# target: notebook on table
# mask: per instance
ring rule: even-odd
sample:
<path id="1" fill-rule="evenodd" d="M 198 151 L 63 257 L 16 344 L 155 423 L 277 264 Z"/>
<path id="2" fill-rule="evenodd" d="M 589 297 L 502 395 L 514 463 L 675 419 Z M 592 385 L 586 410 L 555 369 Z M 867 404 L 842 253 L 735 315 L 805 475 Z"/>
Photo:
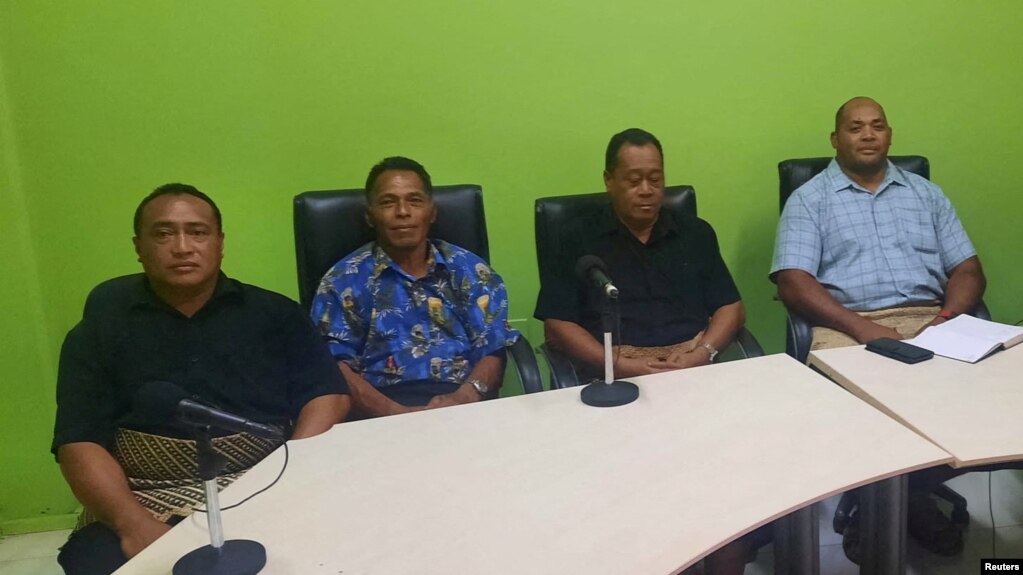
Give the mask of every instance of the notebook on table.
<path id="1" fill-rule="evenodd" d="M 905 341 L 910 344 L 930 350 L 938 355 L 971 363 L 975 363 L 999 349 L 1008 348 L 1023 342 L 1023 327 L 1014 326 L 980 319 L 966 315 L 961 315 L 939 325 L 929 327 L 916 337 Z"/>

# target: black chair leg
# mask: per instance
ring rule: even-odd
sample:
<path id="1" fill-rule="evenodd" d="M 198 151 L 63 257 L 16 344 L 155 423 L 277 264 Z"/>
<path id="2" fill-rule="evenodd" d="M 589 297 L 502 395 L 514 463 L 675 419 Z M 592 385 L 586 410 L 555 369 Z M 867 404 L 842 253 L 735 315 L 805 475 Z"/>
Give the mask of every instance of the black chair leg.
<path id="1" fill-rule="evenodd" d="M 840 534 L 844 534 L 846 528 L 852 520 L 852 515 L 859 502 L 857 491 L 846 491 L 841 497 L 833 517 L 833 528 L 836 533 Z"/>
<path id="2" fill-rule="evenodd" d="M 952 506 L 951 521 L 957 525 L 964 526 L 969 523 L 969 513 L 967 509 L 967 501 L 964 497 L 953 490 L 945 484 L 940 484 L 932 490 L 934 495 L 949 502 Z"/>

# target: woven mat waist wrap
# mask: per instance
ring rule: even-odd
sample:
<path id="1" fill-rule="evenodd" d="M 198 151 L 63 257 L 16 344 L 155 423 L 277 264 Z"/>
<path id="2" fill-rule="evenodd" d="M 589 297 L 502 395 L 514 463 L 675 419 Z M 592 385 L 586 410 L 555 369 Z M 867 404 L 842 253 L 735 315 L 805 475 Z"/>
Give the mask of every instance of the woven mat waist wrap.
<path id="1" fill-rule="evenodd" d="M 173 516 L 189 516 L 194 508 L 203 505 L 204 493 L 202 482 L 198 477 L 197 450 L 195 441 L 165 437 L 120 428 L 116 434 L 113 456 L 121 466 L 128 480 L 129 486 L 138 501 L 160 521 L 166 521 Z M 212 439 L 213 448 L 226 459 L 226 466 L 217 479 L 218 486 L 222 490 L 281 445 L 281 441 L 268 440 L 244 433 L 225 436 Z M 86 509 L 79 518 L 78 528 L 96 520 Z"/>
<path id="2" fill-rule="evenodd" d="M 915 305 L 889 308 L 872 311 L 856 312 L 860 315 L 880 325 L 896 330 L 901 335 L 906 338 L 912 337 L 936 317 L 941 308 L 939 305 Z M 828 349 L 858 345 L 857 341 L 847 334 L 828 328 L 818 326 L 812 328 L 811 350 Z"/>

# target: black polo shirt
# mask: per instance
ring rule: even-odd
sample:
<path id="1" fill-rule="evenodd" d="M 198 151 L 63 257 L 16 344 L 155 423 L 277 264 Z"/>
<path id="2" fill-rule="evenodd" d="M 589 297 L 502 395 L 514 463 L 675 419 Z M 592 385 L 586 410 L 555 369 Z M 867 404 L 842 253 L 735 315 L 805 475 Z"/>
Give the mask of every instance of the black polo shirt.
<path id="1" fill-rule="evenodd" d="M 594 213 L 582 215 L 570 221 L 561 232 L 559 238 L 560 249 L 551 276 L 543 279 L 534 317 L 574 322 L 582 326 L 599 341 L 603 341 L 601 318 L 604 298 L 600 289 L 583 284 L 575 275 L 575 264 L 581 256 L 591 254 L 601 258 L 607 266 L 609 277 L 620 291 L 621 343 L 638 346 L 658 346 L 675 344 L 691 339 L 707 326 L 711 315 L 720 307 L 740 300 L 739 292 L 721 256 L 715 232 L 707 222 L 692 216 L 677 218 L 665 210 L 661 211 L 646 245 L 639 241 L 616 216 L 610 205 Z"/>
<path id="2" fill-rule="evenodd" d="M 157 420 L 151 409 L 137 409 L 132 402 L 139 387 L 149 381 L 172 382 L 205 402 L 254 421 L 287 426 L 296 419 L 305 403 L 320 395 L 348 393 L 347 386 L 325 344 L 299 305 L 281 295 L 233 280 L 221 274 L 213 297 L 190 319 L 159 299 L 151 290 L 143 273 L 105 281 L 93 290 L 87 299 L 82 320 L 69 332 L 62 347 L 57 386 L 57 412 L 52 452 L 65 443 L 94 442 L 110 448 L 115 430 L 120 427 L 169 436 L 186 436 L 186 431 L 170 422 Z"/>

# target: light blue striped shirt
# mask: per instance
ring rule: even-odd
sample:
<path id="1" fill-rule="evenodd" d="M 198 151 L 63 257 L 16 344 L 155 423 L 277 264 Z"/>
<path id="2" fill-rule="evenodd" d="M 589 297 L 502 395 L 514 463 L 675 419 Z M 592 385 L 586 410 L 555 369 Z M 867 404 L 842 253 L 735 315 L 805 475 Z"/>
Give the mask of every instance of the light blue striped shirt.
<path id="1" fill-rule="evenodd" d="M 938 186 L 924 178 L 901 169 L 889 162 L 886 177 L 874 194 L 854 183 L 833 159 L 826 169 L 795 191 L 786 203 L 779 223 L 771 271 L 771 279 L 779 270 L 798 269 L 811 273 L 843 306 L 856 311 L 874 310 L 915 302 L 942 300 L 949 271 L 976 253 L 950 201 Z"/>

